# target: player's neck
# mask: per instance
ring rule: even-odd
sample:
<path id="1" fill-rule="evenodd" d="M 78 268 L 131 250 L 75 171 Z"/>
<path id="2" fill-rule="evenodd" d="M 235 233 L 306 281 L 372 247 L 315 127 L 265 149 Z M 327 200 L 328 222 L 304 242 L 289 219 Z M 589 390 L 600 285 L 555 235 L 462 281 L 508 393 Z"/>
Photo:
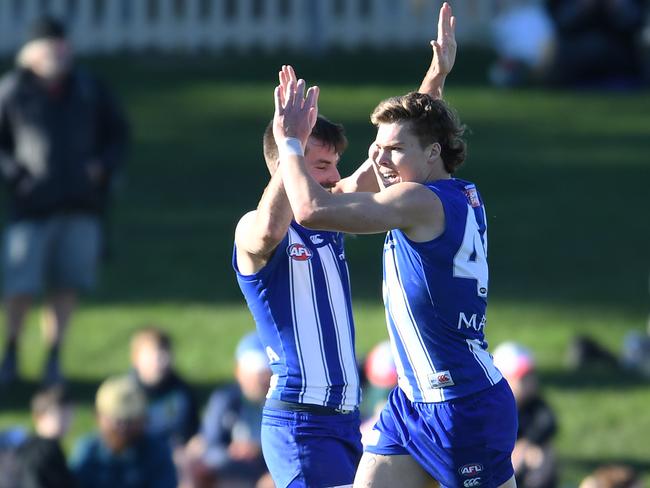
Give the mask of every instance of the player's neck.
<path id="1" fill-rule="evenodd" d="M 444 165 L 440 164 L 441 165 L 436 165 L 432 167 L 424 183 L 431 183 L 437 181 L 446 179 L 450 179 L 452 176 L 444 169 Z"/>

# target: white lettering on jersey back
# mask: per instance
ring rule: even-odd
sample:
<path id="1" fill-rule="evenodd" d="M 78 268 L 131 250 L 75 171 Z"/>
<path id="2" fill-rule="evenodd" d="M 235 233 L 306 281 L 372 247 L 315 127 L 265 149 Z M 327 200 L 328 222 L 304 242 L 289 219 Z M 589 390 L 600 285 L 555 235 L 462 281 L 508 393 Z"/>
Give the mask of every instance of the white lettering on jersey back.
<path id="1" fill-rule="evenodd" d="M 457 329 L 460 330 L 463 326 L 466 328 L 471 328 L 478 332 L 484 329 L 486 324 L 486 316 L 482 315 L 480 322 L 477 322 L 477 314 L 472 314 L 468 320 L 467 316 L 462 312 L 460 312 L 458 322 Z"/>
<path id="2" fill-rule="evenodd" d="M 269 346 L 267 346 L 265 350 L 268 358 L 271 363 L 279 361 L 280 359 L 279 355 Z"/>

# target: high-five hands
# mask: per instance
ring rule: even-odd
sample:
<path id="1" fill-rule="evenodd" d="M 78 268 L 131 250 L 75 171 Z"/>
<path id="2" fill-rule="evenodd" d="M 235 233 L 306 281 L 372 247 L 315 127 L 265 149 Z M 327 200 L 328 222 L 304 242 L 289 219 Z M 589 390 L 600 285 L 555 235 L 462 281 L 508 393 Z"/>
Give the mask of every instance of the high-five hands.
<path id="1" fill-rule="evenodd" d="M 437 39 L 430 41 L 433 52 L 433 57 L 431 67 L 436 70 L 439 75 L 447 75 L 452 69 L 456 59 L 457 45 L 455 37 L 456 18 L 452 14 L 452 8 L 446 1 L 442 6 L 439 13 Z"/>
<path id="2" fill-rule="evenodd" d="M 293 67 L 283 65 L 279 75 L 280 83 L 274 91 L 275 109 L 273 124 L 273 131 L 276 142 L 288 138 L 295 138 L 299 140 L 304 148 L 315 124 L 318 113 L 317 105 L 319 93 L 319 88 L 315 86 L 309 88 L 305 94 L 305 80 L 297 79 Z"/>

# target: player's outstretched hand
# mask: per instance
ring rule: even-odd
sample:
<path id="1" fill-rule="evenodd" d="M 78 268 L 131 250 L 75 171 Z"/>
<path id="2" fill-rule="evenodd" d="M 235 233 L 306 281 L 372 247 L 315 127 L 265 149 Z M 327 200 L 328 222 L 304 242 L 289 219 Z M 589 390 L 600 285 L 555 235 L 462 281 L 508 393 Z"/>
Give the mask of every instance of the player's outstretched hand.
<path id="1" fill-rule="evenodd" d="M 276 88 L 274 93 L 275 107 L 273 130 L 276 141 L 289 137 L 299 139 L 304 148 L 315 123 L 318 111 L 317 106 L 319 91 L 318 86 L 310 87 L 305 95 L 305 81 L 301 79 L 296 80 L 294 70 L 289 66 L 283 66 L 280 75 L 280 84 Z"/>
<path id="2" fill-rule="evenodd" d="M 452 8 L 446 1 L 442 6 L 439 13 L 437 39 L 430 41 L 433 52 L 433 56 L 430 70 L 431 69 L 441 75 L 447 75 L 452 69 L 456 59 L 457 45 L 455 35 L 456 19 L 452 14 Z"/>

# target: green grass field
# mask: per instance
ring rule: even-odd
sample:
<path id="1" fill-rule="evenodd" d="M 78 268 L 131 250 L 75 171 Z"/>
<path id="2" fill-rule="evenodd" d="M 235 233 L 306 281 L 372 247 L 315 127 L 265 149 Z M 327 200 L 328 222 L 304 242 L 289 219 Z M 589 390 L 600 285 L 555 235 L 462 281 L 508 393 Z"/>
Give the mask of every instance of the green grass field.
<path id="1" fill-rule="evenodd" d="M 446 96 L 470 128 L 468 161 L 459 176 L 477 182 L 487 204 L 490 232 L 491 291 L 487 335 L 491 345 L 509 339 L 523 342 L 535 351 L 545 391 L 561 422 L 557 443 L 562 459 L 562 486 L 574 485 L 592 467 L 604 461 L 625 461 L 650 474 L 650 390 L 648 381 L 617 371 L 570 372 L 564 366 L 567 344 L 575 334 L 588 334 L 617 353 L 626 331 L 644 329 L 647 317 L 650 228 L 647 217 L 650 168 L 650 93 L 549 92 L 535 89 L 500 91 L 486 86 L 482 78 L 488 58 L 461 50 L 456 71 L 448 81 Z M 293 62 L 307 81 L 321 85 L 321 111 L 331 119 L 345 123 L 351 143 L 340 165 L 344 175 L 363 159 L 374 132 L 367 115 L 381 98 L 415 89 L 428 61 L 428 51 L 377 56 L 339 54 L 326 59 L 241 57 L 160 59 L 156 56 L 97 60 L 90 64 L 112 82 L 124 102 L 134 129 L 134 147 L 112 217 L 111 236 L 113 259 L 106 264 L 100 288 L 84 302 L 72 326 L 64 352 L 64 365 L 79 406 L 67 444 L 92 427 L 92 398 L 101 378 L 128 369 L 128 336 L 138 326 L 152 322 L 163 325 L 174 337 L 178 367 L 195 385 L 202 400 L 216 384 L 230 378 L 233 348 L 240 335 L 253 327 L 230 268 L 233 228 L 240 214 L 254 207 L 268 177 L 261 155 L 261 134 L 272 113 L 272 91 L 280 62 Z M 357 329 L 357 349 L 361 355 L 386 335 L 380 298 L 380 236 L 348 239 Z M 37 384 L 44 353 L 38 331 L 38 314 L 32 314 L 20 348 L 24 383 L 0 392 L 0 427 L 29 422 L 26 406 Z"/>

